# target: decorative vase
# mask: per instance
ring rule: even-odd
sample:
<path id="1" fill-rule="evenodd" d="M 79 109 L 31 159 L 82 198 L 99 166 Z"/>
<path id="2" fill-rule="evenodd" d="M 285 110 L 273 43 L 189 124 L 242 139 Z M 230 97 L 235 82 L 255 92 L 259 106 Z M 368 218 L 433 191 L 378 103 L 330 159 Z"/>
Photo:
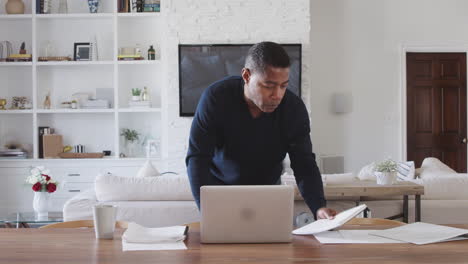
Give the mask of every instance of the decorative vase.
<path id="1" fill-rule="evenodd" d="M 132 101 L 140 101 L 140 96 L 132 96 Z"/>
<path id="2" fill-rule="evenodd" d="M 34 211 L 38 218 L 46 218 L 48 217 L 49 203 L 49 195 L 51 195 L 47 192 L 35 192 L 34 194 L 33 207 Z"/>
<path id="3" fill-rule="evenodd" d="M 8 0 L 5 6 L 5 7 L 7 14 L 24 14 L 25 5 L 24 4 L 22 1 L 23 0 Z"/>
<path id="4" fill-rule="evenodd" d="M 129 157 L 133 157 L 137 156 L 138 141 L 126 141 L 127 156 Z"/>
<path id="5" fill-rule="evenodd" d="M 396 180 L 397 176 L 397 172 L 375 172 L 376 180 L 378 185 L 392 185 Z"/>
<path id="6" fill-rule="evenodd" d="M 97 0 L 88 0 L 88 5 L 90 13 L 96 13 L 98 12 L 99 2 L 101 1 Z"/>

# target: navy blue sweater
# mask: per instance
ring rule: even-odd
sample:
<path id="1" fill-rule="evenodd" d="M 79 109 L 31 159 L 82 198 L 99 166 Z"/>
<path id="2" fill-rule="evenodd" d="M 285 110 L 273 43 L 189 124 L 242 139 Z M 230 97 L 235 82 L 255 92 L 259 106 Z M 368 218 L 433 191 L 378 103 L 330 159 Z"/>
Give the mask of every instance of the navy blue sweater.
<path id="1" fill-rule="evenodd" d="M 311 144 L 309 118 L 304 104 L 298 96 L 287 90 L 279 106 L 271 113 L 263 113 L 260 117 L 252 118 L 244 98 L 244 83 L 241 77 L 236 76 L 226 78 L 213 84 L 205 90 L 199 102 L 191 127 L 188 152 L 186 162 L 193 195 L 198 206 L 200 205 L 200 187 L 204 185 L 272 185 L 278 183 L 282 172 L 282 162 L 287 152 L 290 156 L 291 164 L 299 189 L 306 203 L 311 210 L 315 214 L 318 209 L 326 205 L 321 176 L 317 166 Z"/>

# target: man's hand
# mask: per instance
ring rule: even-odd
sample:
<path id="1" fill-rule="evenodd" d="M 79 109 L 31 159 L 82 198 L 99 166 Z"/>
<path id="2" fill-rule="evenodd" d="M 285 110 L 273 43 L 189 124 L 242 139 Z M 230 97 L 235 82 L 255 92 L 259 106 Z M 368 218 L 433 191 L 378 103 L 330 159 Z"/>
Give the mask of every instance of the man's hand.
<path id="1" fill-rule="evenodd" d="M 317 219 L 334 219 L 334 218 L 337 213 L 335 210 L 328 208 L 320 208 L 319 210 L 318 208 L 316 215 L 317 215 Z"/>

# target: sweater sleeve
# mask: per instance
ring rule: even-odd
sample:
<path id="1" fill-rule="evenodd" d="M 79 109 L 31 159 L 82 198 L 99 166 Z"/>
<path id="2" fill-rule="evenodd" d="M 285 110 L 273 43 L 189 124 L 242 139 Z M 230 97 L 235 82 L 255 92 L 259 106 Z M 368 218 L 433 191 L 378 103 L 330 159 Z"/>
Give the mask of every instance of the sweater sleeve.
<path id="1" fill-rule="evenodd" d="M 188 151 L 186 159 L 187 172 L 190 182 L 192 193 L 199 209 L 200 207 L 200 187 L 204 185 L 208 185 L 214 177 L 210 171 L 210 166 L 214 153 L 216 141 L 216 101 L 212 92 L 212 89 L 208 88 L 202 95 L 200 100 L 191 126 Z"/>
<path id="2" fill-rule="evenodd" d="M 295 115 L 294 123 L 291 138 L 288 147 L 288 152 L 291 162 L 291 167 L 293 170 L 297 185 L 307 205 L 316 218 L 317 209 L 319 209 L 326 206 L 326 201 L 324 195 L 323 185 L 321 175 L 315 160 L 315 155 L 312 151 L 312 145 L 310 137 L 310 125 L 307 110 L 301 101 L 301 106 L 297 115 Z"/>

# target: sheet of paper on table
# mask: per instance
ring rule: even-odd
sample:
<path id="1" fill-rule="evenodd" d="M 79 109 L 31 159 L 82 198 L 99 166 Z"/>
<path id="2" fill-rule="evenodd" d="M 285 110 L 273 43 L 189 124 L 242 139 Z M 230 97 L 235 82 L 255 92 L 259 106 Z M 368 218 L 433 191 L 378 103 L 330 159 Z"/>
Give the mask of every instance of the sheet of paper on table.
<path id="1" fill-rule="evenodd" d="M 319 242 L 323 244 L 369 244 L 373 243 L 377 244 L 384 243 L 407 243 L 407 242 L 395 240 L 387 238 L 376 236 L 369 234 L 377 230 L 340 230 L 338 231 L 327 231 L 320 233 L 314 235 Z M 468 237 L 456 237 L 451 239 L 440 241 L 441 242 L 446 242 L 451 241 L 468 239 Z"/>
<path id="2" fill-rule="evenodd" d="M 357 244 L 380 243 L 406 243 L 404 242 L 395 240 L 371 235 L 369 233 L 377 230 L 341 230 L 337 231 L 327 231 L 316 234 L 314 234 L 315 238 L 322 244 L 346 244 L 351 243 Z"/>
<path id="3" fill-rule="evenodd" d="M 377 230 L 369 233 L 372 235 L 383 237 L 406 242 L 421 245 L 425 244 L 449 241 L 453 240 L 468 239 L 468 237 L 460 237 L 468 235 L 468 229 L 463 229 L 439 225 L 420 222 L 418 222 L 384 230 Z"/>

